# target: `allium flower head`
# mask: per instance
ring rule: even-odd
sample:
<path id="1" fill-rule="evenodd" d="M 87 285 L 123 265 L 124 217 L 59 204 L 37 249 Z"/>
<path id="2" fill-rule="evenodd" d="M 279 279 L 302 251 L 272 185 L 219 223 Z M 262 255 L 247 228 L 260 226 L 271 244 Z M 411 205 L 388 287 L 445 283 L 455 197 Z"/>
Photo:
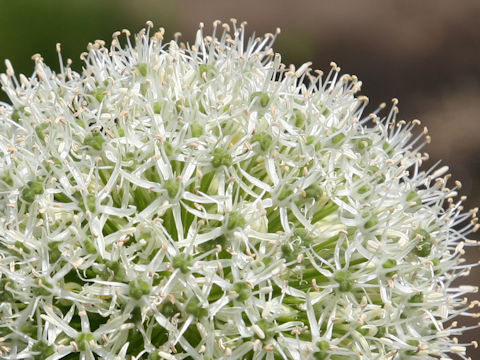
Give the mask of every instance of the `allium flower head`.
<path id="1" fill-rule="evenodd" d="M 152 35 L 150 21 L 131 43 L 129 31 L 122 46 L 117 31 L 109 49 L 101 40 L 89 45 L 82 73 L 77 73 L 60 59 L 60 73 L 53 72 L 37 54 L 33 77 L 16 76 L 9 62 L 0 81 L 12 104 L 2 104 L 0 117 L 0 358 L 4 359 L 335 359 L 436 359 L 465 358 L 466 347 L 454 338 L 465 330 L 449 320 L 472 313 L 464 295 L 476 291 L 475 287 L 451 285 L 457 277 L 467 275 L 471 267 L 463 262 L 464 246 L 476 244 L 466 236 L 477 229 L 475 211 L 463 212 L 462 200 L 455 200 L 460 183 L 447 188 L 447 168 L 421 169 L 427 155 L 420 152 L 428 136 L 412 134 L 418 122 L 397 121 L 397 100 L 386 116 L 362 114 L 369 99 L 356 95 L 362 85 L 355 76 L 341 75 L 335 63 L 327 75 L 311 71 L 309 62 L 297 68 L 284 66 L 272 47 L 276 35 L 245 39 L 244 25 L 232 21 L 233 27 L 215 22 L 212 35 L 204 37 L 202 24 L 192 45 L 163 41 L 163 29 Z"/>

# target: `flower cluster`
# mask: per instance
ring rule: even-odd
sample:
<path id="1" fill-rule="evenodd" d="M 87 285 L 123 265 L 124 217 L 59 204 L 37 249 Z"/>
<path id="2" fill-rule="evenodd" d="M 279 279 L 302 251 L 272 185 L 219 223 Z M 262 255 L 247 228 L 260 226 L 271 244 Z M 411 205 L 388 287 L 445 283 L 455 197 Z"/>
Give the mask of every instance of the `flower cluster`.
<path id="1" fill-rule="evenodd" d="M 0 81 L 12 104 L 1 104 L 0 115 L 0 358 L 5 359 L 308 359 L 450 359 L 454 353 L 465 359 L 466 347 L 454 338 L 465 330 L 449 320 L 472 314 L 464 295 L 476 291 L 474 287 L 452 285 L 457 277 L 467 275 L 472 265 L 463 263 L 464 246 L 477 244 L 466 237 L 478 228 L 475 210 L 463 213 L 462 200 L 455 200 L 460 183 L 447 187 L 446 167 L 422 170 L 425 131 L 413 136 L 418 120 L 408 123 L 396 120 L 397 100 L 385 117 L 379 118 L 383 105 L 374 114 L 362 115 L 369 99 L 356 95 L 362 86 L 355 76 L 341 75 L 335 63 L 327 75 L 310 69 L 310 64 L 286 67 L 271 47 L 276 35 L 245 39 L 244 25 L 232 20 L 232 26 L 215 22 L 212 35 L 204 37 L 202 24 L 192 45 L 186 45 L 176 40 L 163 44 L 163 29 L 151 35 L 151 23 L 131 40 L 129 31 L 122 46 L 117 31 L 109 49 L 102 40 L 88 45 L 81 74 L 61 59 L 59 44 L 60 71 L 56 74 L 36 55 L 34 76 L 16 75 L 9 61 Z"/>

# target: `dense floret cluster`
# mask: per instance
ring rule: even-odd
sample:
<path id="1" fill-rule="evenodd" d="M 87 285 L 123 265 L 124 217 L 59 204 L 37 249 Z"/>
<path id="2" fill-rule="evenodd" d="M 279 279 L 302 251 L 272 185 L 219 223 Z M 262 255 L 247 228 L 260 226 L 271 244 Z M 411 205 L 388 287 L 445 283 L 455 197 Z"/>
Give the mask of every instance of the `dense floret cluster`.
<path id="1" fill-rule="evenodd" d="M 193 45 L 185 45 L 177 40 L 163 44 L 163 29 L 151 35 L 151 22 L 131 42 L 129 31 L 122 46 L 117 32 L 109 49 L 101 40 L 89 45 L 82 74 L 62 62 L 59 74 L 47 67 L 39 55 L 35 56 L 35 72 L 32 77 L 16 76 L 9 62 L 0 81 L 11 102 L 0 107 L 0 358 L 5 359 L 307 359 L 450 359 L 454 352 L 464 358 L 465 347 L 453 338 L 465 330 L 446 323 L 457 316 L 471 314 L 463 295 L 476 291 L 475 287 L 451 285 L 456 278 L 468 274 L 471 266 L 463 263 L 464 246 L 476 243 L 466 237 L 477 228 L 475 211 L 462 212 L 462 200 L 454 201 L 459 183 L 448 189 L 446 168 L 422 170 L 424 134 L 412 135 L 418 122 L 396 121 L 397 100 L 384 118 L 379 117 L 382 106 L 373 115 L 361 115 L 369 99 L 356 95 L 362 85 L 355 76 L 341 75 L 335 63 L 328 75 L 311 71 L 310 64 L 286 67 L 271 49 L 276 35 L 245 39 L 244 25 L 233 21 L 232 27 L 215 22 L 213 35 L 204 37 L 202 24 Z"/>

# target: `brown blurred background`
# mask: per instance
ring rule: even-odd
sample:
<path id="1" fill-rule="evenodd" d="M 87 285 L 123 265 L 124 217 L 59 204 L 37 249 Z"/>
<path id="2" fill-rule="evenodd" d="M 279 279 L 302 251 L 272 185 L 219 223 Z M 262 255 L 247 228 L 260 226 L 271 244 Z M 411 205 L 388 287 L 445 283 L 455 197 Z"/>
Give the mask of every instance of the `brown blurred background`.
<path id="1" fill-rule="evenodd" d="M 10 59 L 19 73 L 32 74 L 31 55 L 40 51 L 50 65 L 58 67 L 54 44 L 61 41 L 63 56 L 73 58 L 76 70 L 81 67 L 79 56 L 88 42 L 99 38 L 109 41 L 113 31 L 126 28 L 137 32 L 148 19 L 154 21 L 155 25 L 165 27 L 168 39 L 177 31 L 182 31 L 184 41 L 192 40 L 199 23 L 204 21 L 208 31 L 214 18 L 226 21 L 231 17 L 248 21 L 248 31 L 257 33 L 272 32 L 279 26 L 282 32 L 276 43 L 276 51 L 282 54 L 284 63 L 298 65 L 311 60 L 314 68 L 328 70 L 330 61 L 335 61 L 345 72 L 356 75 L 365 83 L 361 92 L 370 98 L 370 110 L 375 109 L 377 105 L 394 97 L 400 98 L 400 118 L 407 120 L 418 118 L 429 128 L 432 142 L 426 149 L 430 154 L 433 163 L 440 159 L 449 166 L 454 177 L 463 183 L 462 194 L 470 194 L 465 206 L 467 210 L 480 204 L 480 0 L 399 0 L 395 1 L 375 0 L 301 0 L 297 1 L 279 0 L 182 0 L 178 1 L 158 0 L 62 0 L 0 0 L 0 59 Z M 470 262 L 480 260 L 480 248 L 467 248 L 467 256 Z M 480 281 L 480 271 L 475 268 L 468 282 L 477 285 Z M 480 331 L 467 333 L 464 340 L 480 340 Z M 469 349 L 472 359 L 480 359 L 480 350 Z M 476 318 L 467 324 L 477 323 Z M 3 93 L 0 100 L 5 101 Z"/>

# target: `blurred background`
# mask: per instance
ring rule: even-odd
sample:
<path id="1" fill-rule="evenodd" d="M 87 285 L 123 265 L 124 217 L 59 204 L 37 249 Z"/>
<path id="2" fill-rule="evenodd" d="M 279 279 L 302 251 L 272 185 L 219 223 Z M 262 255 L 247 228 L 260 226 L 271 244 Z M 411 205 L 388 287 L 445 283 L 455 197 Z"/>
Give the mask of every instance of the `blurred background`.
<path id="1" fill-rule="evenodd" d="M 435 163 L 439 159 L 449 166 L 454 178 L 463 182 L 462 194 L 470 194 L 464 208 L 480 207 L 480 99 L 480 0 L 409 0 L 395 1 L 373 0 L 298 0 L 245 0 L 241 1 L 211 0 L 182 0 L 178 1 L 156 0 L 62 0 L 0 0 L 0 60 L 10 59 L 18 73 L 30 75 L 33 71 L 33 63 L 30 59 L 34 53 L 41 53 L 47 63 L 58 69 L 58 62 L 54 44 L 61 42 L 63 56 L 74 60 L 73 69 L 81 70 L 79 55 L 90 41 L 100 38 L 109 42 L 114 31 L 127 28 L 134 32 L 143 27 L 146 20 L 152 20 L 156 27 L 165 27 L 168 40 L 178 31 L 183 33 L 182 41 L 192 41 L 199 22 L 205 22 L 207 34 L 214 19 L 225 21 L 232 17 L 248 22 L 248 31 L 258 33 L 273 32 L 279 26 L 283 31 L 276 42 L 275 50 L 282 54 L 283 63 L 299 65 L 311 60 L 314 68 L 329 71 L 329 61 L 335 61 L 345 72 L 356 75 L 364 82 L 362 93 L 370 98 L 370 110 L 394 97 L 400 100 L 400 118 L 407 120 L 418 118 L 429 128 L 432 142 L 426 149 Z M 480 248 L 467 248 L 467 257 L 471 263 L 480 260 Z M 461 341 L 480 340 L 480 331 L 468 333 Z M 480 284 L 480 271 L 474 269 L 469 283 Z M 469 354 L 473 359 L 480 359 L 480 351 L 472 348 Z M 464 325 L 475 324 L 478 319 L 472 319 Z M 6 70 L 2 61 L 0 71 Z M 7 100 L 2 93 L 0 100 Z"/>

